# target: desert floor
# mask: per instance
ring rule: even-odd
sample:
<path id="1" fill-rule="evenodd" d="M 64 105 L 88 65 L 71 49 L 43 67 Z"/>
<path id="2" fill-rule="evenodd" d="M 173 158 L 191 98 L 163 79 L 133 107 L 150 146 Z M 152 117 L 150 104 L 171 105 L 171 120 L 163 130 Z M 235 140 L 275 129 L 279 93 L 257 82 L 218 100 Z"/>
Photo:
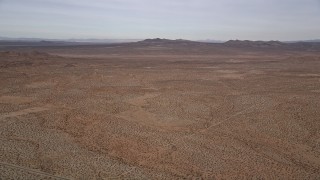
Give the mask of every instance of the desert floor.
<path id="1" fill-rule="evenodd" d="M 0 55 L 0 179 L 190 179 L 194 178 L 213 179 L 320 179 L 320 53 L 305 51 L 250 49 L 179 45 L 151 45 L 127 45 L 56 47 L 24 47 L 1 50 Z"/>

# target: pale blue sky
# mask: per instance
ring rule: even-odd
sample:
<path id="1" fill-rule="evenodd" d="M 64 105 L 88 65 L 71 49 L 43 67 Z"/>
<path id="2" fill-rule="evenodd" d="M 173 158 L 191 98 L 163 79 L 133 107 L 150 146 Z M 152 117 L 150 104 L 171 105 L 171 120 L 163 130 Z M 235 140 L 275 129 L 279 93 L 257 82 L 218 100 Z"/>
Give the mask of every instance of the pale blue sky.
<path id="1" fill-rule="evenodd" d="M 0 0 L 0 36 L 13 37 L 63 38 L 109 38 L 132 39 L 155 38 L 155 37 L 176 39 L 180 38 L 193 40 L 208 39 L 226 40 L 231 39 L 272 40 L 290 40 L 313 39 L 320 38 L 320 0 Z"/>

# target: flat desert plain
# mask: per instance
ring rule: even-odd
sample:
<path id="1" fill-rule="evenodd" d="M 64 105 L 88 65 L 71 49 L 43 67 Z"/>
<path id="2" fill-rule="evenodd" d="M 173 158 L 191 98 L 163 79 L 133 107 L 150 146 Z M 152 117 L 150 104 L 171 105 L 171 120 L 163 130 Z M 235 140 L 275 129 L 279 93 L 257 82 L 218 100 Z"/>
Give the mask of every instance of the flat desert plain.
<path id="1" fill-rule="evenodd" d="M 155 39 L 134 43 L 102 45 L 44 46 L 0 46 L 0 179 L 320 179 L 320 46 L 298 45 L 279 45 L 270 43 L 262 46 L 239 43 L 211 44 L 181 41 L 159 40 Z"/>

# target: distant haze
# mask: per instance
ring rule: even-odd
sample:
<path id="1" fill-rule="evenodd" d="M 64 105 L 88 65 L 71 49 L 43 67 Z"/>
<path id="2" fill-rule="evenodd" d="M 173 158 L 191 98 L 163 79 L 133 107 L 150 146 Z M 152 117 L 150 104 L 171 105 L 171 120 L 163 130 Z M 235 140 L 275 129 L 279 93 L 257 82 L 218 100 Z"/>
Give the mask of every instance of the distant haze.
<path id="1" fill-rule="evenodd" d="M 198 40 L 205 39 L 225 40 L 232 39 L 267 40 L 285 40 L 320 39 L 320 0 L 161 0 L 157 1 L 147 0 L 0 0 L 0 36 L 9 37 L 24 37 L 62 39 L 78 38 L 115 39 L 141 39 L 157 37 L 161 38 Z"/>

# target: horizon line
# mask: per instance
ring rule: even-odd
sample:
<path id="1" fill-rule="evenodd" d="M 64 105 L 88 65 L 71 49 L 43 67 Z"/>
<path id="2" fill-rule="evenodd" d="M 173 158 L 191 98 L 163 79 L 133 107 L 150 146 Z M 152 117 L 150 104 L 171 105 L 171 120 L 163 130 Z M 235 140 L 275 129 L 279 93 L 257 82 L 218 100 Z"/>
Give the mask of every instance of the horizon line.
<path id="1" fill-rule="evenodd" d="M 199 41 L 206 41 L 225 42 L 234 40 L 245 41 L 266 41 L 264 42 L 271 41 L 290 42 L 309 41 L 320 41 L 320 38 L 305 39 L 295 40 L 282 40 L 272 39 L 268 40 L 254 39 L 256 40 L 248 39 L 240 39 L 236 38 L 234 39 L 232 38 L 227 40 L 215 39 L 210 38 L 200 39 L 195 39 L 175 38 L 161 38 L 157 37 L 153 38 L 89 38 L 52 38 L 32 37 L 16 37 L 4 36 L 0 36 L 0 40 L 2 41 L 7 40 L 22 40 L 20 41 L 27 40 L 32 40 L 49 41 L 70 41 L 77 40 L 81 41 L 88 40 L 95 40 L 99 41 L 100 40 L 114 40 L 123 41 L 127 40 L 134 41 L 141 41 L 149 39 L 157 39 L 176 40 L 180 40 Z"/>

